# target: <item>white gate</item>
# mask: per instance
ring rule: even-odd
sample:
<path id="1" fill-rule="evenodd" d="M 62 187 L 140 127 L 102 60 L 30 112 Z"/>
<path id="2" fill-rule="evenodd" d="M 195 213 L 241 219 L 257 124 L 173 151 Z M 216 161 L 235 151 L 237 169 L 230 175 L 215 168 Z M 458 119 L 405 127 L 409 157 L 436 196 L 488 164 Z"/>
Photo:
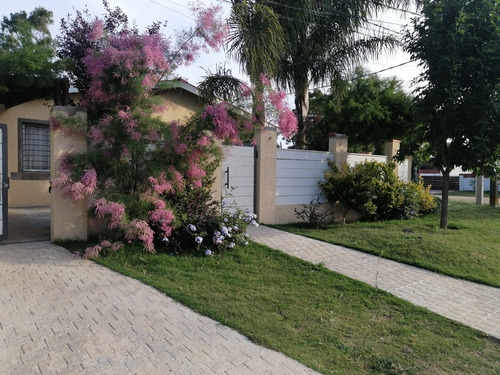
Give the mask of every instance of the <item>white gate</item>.
<path id="1" fill-rule="evenodd" d="M 248 209 L 254 213 L 254 167 L 255 155 L 253 147 L 239 146 L 223 146 L 224 158 L 222 164 L 222 191 L 223 199 L 235 204 L 243 210 Z"/>
<path id="2" fill-rule="evenodd" d="M 4 124 L 0 124 L 0 192 L 0 239 L 7 239 L 8 217 L 8 197 L 9 179 L 8 174 L 7 151 L 7 126 Z"/>

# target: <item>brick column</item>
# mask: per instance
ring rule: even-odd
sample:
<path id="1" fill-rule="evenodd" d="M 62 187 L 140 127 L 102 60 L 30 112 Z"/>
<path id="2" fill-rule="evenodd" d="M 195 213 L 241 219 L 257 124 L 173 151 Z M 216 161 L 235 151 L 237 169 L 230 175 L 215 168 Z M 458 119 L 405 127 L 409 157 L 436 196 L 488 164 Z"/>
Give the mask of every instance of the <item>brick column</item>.
<path id="1" fill-rule="evenodd" d="M 87 240 L 88 233 L 87 222 L 87 200 L 74 201 L 64 198 L 59 189 L 52 189 L 51 194 L 51 240 L 70 239 Z M 51 179 L 56 176 L 56 170 L 55 165 L 60 156 L 67 150 L 83 151 L 87 151 L 87 139 L 85 135 L 81 135 L 69 137 L 63 135 L 59 132 L 50 130 L 50 137 Z M 85 109 L 77 107 L 54 106 L 51 111 L 51 117 L 56 116 L 81 116 L 86 122 L 87 114 Z"/>

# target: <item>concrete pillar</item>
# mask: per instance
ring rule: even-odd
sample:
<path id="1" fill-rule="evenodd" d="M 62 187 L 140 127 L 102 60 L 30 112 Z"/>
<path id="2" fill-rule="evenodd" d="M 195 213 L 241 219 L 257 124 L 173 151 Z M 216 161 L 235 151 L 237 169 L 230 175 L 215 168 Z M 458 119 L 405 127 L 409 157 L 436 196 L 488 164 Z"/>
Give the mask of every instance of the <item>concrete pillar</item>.
<path id="1" fill-rule="evenodd" d="M 347 163 L 348 138 L 345 134 L 329 133 L 329 151 L 333 156 L 336 165 L 340 169 L 341 165 Z"/>
<path id="2" fill-rule="evenodd" d="M 388 157 L 389 162 L 394 161 L 394 159 L 398 152 L 400 148 L 401 141 L 392 139 L 390 140 L 386 140 L 385 143 L 385 153 Z M 394 170 L 395 175 L 399 177 L 399 164 L 396 164 L 396 168 Z"/>
<path id="3" fill-rule="evenodd" d="M 51 241 L 65 239 L 87 240 L 88 235 L 87 220 L 87 200 L 74 201 L 64 198 L 59 189 L 52 189 L 51 194 Z M 56 177 L 56 162 L 63 153 L 68 150 L 83 151 L 87 151 L 87 139 L 85 135 L 78 135 L 69 137 L 62 134 L 58 131 L 50 131 L 51 161 L 51 178 Z M 56 116 L 81 116 L 86 122 L 87 114 L 85 109 L 78 107 L 72 107 L 54 106 L 51 110 L 51 117 Z"/>
<path id="4" fill-rule="evenodd" d="M 258 222 L 268 224 L 275 224 L 276 216 L 275 195 L 276 197 L 276 155 L 277 133 L 275 128 L 266 128 L 262 131 L 257 131 L 256 138 L 257 145 L 255 165 L 255 210 Z"/>
<path id="5" fill-rule="evenodd" d="M 476 176 L 475 193 L 475 201 L 477 205 L 481 205 L 483 204 L 484 194 L 484 176 Z"/>

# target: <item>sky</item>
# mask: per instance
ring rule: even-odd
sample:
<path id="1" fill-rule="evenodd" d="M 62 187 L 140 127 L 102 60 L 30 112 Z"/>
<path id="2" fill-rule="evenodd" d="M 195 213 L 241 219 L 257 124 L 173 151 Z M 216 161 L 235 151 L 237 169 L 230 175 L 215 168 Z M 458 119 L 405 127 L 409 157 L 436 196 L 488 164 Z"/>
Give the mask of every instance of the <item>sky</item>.
<path id="1" fill-rule="evenodd" d="M 129 22 L 134 21 L 141 31 L 154 21 L 167 21 L 167 26 L 164 30 L 164 35 L 172 35 L 174 30 L 182 30 L 195 24 L 187 5 L 188 1 L 179 0 L 107 0 L 112 9 L 117 5 L 129 16 Z M 66 0 L 18 0 L 16 1 L 4 1 L 0 9 L 0 16 L 4 17 L 16 12 L 23 10 L 29 13 L 39 5 L 53 12 L 54 18 L 54 24 L 51 29 L 53 37 L 59 33 L 60 19 L 65 17 L 69 14 L 74 14 L 76 10 L 82 10 L 87 6 L 91 14 L 99 16 L 105 12 L 101 0 L 88 0 L 84 1 Z M 379 75 L 383 77 L 390 77 L 394 76 L 402 81 L 405 90 L 412 91 L 411 82 L 420 72 L 416 62 L 409 63 L 410 57 L 400 49 L 389 55 L 385 55 L 365 65 L 371 72 L 380 72 Z M 237 63 L 231 60 L 222 52 L 205 54 L 189 67 L 182 67 L 177 70 L 177 74 L 183 78 L 187 79 L 189 83 L 196 85 L 205 76 L 207 71 L 215 72 L 218 65 L 226 63 L 226 67 L 231 69 L 232 73 L 240 78 L 244 76 Z M 401 12 L 381 15 L 383 26 L 400 31 L 403 24 L 409 23 L 409 19 L 402 18 Z M 204 5 L 217 4 L 222 4 L 225 16 L 229 14 L 229 0 L 203 0 Z M 389 69 L 400 64 L 405 64 L 397 68 Z"/>

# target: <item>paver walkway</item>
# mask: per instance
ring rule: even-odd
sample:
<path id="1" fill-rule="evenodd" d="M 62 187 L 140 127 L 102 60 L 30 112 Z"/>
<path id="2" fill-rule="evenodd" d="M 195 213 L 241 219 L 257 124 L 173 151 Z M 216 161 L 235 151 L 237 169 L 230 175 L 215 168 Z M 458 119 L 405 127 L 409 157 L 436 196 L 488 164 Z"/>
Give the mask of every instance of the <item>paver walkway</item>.
<path id="1" fill-rule="evenodd" d="M 384 290 L 416 305 L 424 307 L 443 316 L 450 318 L 500 339 L 500 289 L 462 280 L 456 279 L 354 250 L 349 249 L 281 231 L 261 225 L 257 228 L 249 228 L 252 240 L 297 257 L 316 264 L 322 263 L 327 268 Z"/>
<path id="2" fill-rule="evenodd" d="M 177 375 L 208 374 L 242 375 L 247 374 L 318 374 L 282 354 L 257 346 L 239 333 L 193 311 L 154 289 L 135 280 L 121 275 L 90 261 L 72 256 L 68 251 L 47 242 L 0 245 L 0 374 L 117 374 L 173 374 Z"/>

